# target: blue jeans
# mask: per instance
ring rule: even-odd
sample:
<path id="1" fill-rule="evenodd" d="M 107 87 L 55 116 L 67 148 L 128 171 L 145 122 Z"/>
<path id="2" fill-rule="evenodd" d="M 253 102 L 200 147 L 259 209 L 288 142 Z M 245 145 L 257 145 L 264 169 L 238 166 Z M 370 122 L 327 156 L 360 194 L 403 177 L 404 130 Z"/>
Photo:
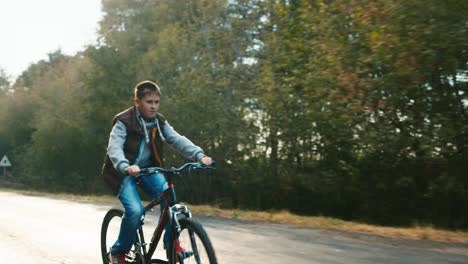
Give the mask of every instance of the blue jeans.
<path id="1" fill-rule="evenodd" d="M 111 252 L 112 256 L 118 253 L 127 253 L 135 242 L 137 229 L 139 227 L 144 210 L 141 200 L 137 191 L 136 177 L 129 177 L 128 180 L 123 181 L 124 186 L 121 185 L 119 198 L 124 208 L 124 214 L 123 216 L 118 239 L 112 247 Z M 164 176 L 158 172 L 154 174 L 141 176 L 139 185 L 146 194 L 150 195 L 152 199 L 158 197 L 162 192 L 168 188 L 167 182 Z M 165 229 L 166 231 L 164 237 L 164 245 L 167 245 L 167 241 L 169 241 L 170 235 L 170 223 L 168 222 Z M 164 207 L 167 201 L 161 201 L 161 212 Z"/>

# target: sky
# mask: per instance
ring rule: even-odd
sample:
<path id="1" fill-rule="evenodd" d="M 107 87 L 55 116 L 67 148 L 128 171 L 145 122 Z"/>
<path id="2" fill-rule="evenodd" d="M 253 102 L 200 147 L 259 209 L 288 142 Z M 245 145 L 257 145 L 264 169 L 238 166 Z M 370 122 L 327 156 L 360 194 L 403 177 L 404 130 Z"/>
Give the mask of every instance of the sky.
<path id="1" fill-rule="evenodd" d="M 96 44 L 99 22 L 103 16 L 101 9 L 101 0 L 0 0 L 0 66 L 12 80 L 19 76 L 30 65 L 43 59 L 48 59 L 47 54 L 61 49 L 63 54 L 73 55 L 77 52 L 84 50 L 86 46 Z"/>

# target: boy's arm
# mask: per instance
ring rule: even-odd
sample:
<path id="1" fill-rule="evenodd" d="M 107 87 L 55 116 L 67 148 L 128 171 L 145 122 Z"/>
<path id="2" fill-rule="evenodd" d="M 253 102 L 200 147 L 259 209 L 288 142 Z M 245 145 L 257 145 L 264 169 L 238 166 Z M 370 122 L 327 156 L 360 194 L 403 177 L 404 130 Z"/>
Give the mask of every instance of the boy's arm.
<path id="1" fill-rule="evenodd" d="M 169 144 L 187 158 L 194 160 L 199 161 L 206 156 L 201 148 L 193 143 L 189 139 L 175 131 L 173 127 L 166 121 L 163 129 L 163 133 L 167 143 Z"/>
<path id="2" fill-rule="evenodd" d="M 126 159 L 124 153 L 123 148 L 126 138 L 127 134 L 125 125 L 121 121 L 117 121 L 113 127 L 110 134 L 109 143 L 107 149 L 107 153 L 115 168 L 122 173 L 125 173 L 125 169 L 130 166 L 128 159 Z"/>

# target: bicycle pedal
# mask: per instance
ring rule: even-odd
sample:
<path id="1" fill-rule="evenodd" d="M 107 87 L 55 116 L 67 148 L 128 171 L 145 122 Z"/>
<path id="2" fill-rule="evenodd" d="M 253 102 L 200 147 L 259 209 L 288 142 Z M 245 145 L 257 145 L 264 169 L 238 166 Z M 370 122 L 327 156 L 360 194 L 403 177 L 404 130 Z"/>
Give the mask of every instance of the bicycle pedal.
<path id="1" fill-rule="evenodd" d="M 194 255 L 193 252 L 189 252 L 185 251 L 183 252 L 177 252 L 177 257 L 179 261 L 180 259 L 180 263 L 183 263 L 184 260 L 188 258 L 189 258 Z"/>
<path id="2" fill-rule="evenodd" d="M 192 252 L 184 251 L 183 254 L 184 259 L 188 258 L 194 255 L 194 253 Z"/>

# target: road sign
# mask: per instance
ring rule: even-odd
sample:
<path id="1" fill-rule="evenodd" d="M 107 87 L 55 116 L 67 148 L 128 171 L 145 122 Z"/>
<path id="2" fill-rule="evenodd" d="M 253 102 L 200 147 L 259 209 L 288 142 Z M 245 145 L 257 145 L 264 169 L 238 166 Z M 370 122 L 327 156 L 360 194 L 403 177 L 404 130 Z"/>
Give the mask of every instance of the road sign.
<path id="1" fill-rule="evenodd" d="M 10 167 L 11 165 L 10 161 L 9 160 L 6 155 L 4 155 L 0 162 L 0 167 Z"/>

